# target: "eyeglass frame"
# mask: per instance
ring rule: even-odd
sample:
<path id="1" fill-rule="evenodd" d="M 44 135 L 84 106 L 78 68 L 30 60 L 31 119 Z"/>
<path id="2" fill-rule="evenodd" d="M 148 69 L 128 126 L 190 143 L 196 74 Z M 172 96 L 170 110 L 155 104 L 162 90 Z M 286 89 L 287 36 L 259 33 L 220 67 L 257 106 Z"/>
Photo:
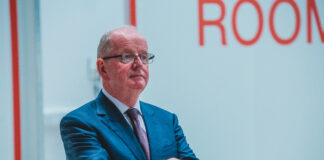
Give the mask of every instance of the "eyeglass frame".
<path id="1" fill-rule="evenodd" d="M 125 53 L 121 54 L 112 56 L 100 57 L 104 60 L 108 60 L 108 59 L 121 57 L 120 62 L 126 64 L 134 63 L 135 60 L 138 56 L 143 64 L 148 64 L 152 63 L 155 56 L 155 55 L 151 53 L 147 53 L 147 63 L 144 63 L 141 57 L 139 57 L 145 55 L 146 57 L 146 54 L 134 54 L 128 53 Z M 123 55 L 124 55 L 127 54 L 134 56 L 133 60 L 128 63 L 125 63 L 123 60 Z"/>

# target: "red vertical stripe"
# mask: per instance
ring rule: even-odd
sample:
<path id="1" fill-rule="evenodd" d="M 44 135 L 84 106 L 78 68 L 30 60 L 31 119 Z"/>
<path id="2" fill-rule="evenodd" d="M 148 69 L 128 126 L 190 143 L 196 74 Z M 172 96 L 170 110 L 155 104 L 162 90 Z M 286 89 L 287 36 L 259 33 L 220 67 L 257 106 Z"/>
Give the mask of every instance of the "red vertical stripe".
<path id="1" fill-rule="evenodd" d="M 130 0 L 129 2 L 130 6 L 129 4 L 130 9 L 129 7 L 130 11 L 129 9 L 130 13 L 129 11 L 130 17 L 130 23 L 131 25 L 136 27 L 136 0 Z"/>
<path id="2" fill-rule="evenodd" d="M 17 8 L 17 0 L 9 0 L 10 14 L 11 39 L 12 59 L 12 66 L 13 98 L 13 113 L 14 133 L 14 159 L 17 160 L 21 160 L 21 134 L 20 113 L 20 95 L 19 74 L 19 59 L 18 38 L 18 29 Z"/>

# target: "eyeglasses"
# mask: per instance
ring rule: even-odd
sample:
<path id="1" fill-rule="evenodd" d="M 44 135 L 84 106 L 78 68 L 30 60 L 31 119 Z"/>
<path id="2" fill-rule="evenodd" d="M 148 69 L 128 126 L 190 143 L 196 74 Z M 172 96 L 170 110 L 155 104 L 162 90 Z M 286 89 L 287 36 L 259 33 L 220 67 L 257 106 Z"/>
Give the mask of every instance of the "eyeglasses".
<path id="1" fill-rule="evenodd" d="M 155 56 L 155 55 L 149 53 L 147 54 L 137 54 L 139 55 L 128 53 L 122 53 L 124 54 L 112 56 L 102 57 L 102 59 L 107 60 L 107 59 L 121 57 L 120 62 L 121 62 L 125 64 L 133 63 L 137 57 L 139 57 L 143 64 L 147 64 L 152 63 Z"/>

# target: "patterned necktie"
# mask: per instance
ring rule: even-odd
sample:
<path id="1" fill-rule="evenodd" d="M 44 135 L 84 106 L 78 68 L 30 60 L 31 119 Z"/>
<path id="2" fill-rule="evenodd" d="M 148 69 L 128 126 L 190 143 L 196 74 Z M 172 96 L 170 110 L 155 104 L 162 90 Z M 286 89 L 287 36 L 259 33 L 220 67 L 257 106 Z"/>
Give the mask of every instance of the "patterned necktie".
<path id="1" fill-rule="evenodd" d="M 138 110 L 134 108 L 131 108 L 126 111 L 126 112 L 129 117 L 130 117 L 132 126 L 136 136 L 142 147 L 148 160 L 150 160 L 150 153 L 148 139 L 146 133 L 142 127 L 140 126 L 140 122 L 138 118 L 139 112 Z"/>

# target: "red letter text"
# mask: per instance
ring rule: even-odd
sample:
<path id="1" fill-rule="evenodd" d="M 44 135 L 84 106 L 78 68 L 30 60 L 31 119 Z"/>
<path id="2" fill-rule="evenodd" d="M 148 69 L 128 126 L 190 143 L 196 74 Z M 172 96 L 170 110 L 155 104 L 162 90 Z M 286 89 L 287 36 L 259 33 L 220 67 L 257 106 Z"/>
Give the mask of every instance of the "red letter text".
<path id="1" fill-rule="evenodd" d="M 314 13 L 317 26 L 320 36 L 322 43 L 324 43 L 324 32 L 322 28 L 319 16 L 316 5 L 315 0 L 307 0 L 307 39 L 308 43 L 311 43 L 312 41 L 312 35 L 311 18 L 311 13 L 313 10 L 313 14 Z"/>
<path id="2" fill-rule="evenodd" d="M 198 8 L 199 14 L 199 42 L 200 46 L 203 46 L 204 44 L 204 26 L 210 25 L 218 26 L 220 29 L 222 37 L 222 44 L 225 45 L 226 45 L 225 28 L 221 22 L 224 19 L 225 15 L 225 7 L 224 3 L 220 0 L 199 0 Z M 209 4 L 211 3 L 218 4 L 221 10 L 220 18 L 216 20 L 204 20 L 203 9 L 203 5 L 209 3 Z"/>
<path id="3" fill-rule="evenodd" d="M 232 19 L 232 26 L 234 33 L 234 34 L 236 38 L 241 44 L 246 45 L 251 45 L 255 43 L 260 38 L 263 26 L 263 18 L 262 11 L 260 5 L 256 2 L 258 1 L 252 0 L 239 0 L 236 4 L 234 8 Z M 248 3 L 252 4 L 255 8 L 257 12 L 258 16 L 259 25 L 258 30 L 255 36 L 250 40 L 246 40 L 242 39 L 237 30 L 237 26 L 236 21 L 237 12 L 238 8 L 244 3 Z"/>
<path id="4" fill-rule="evenodd" d="M 296 4 L 293 0 L 277 0 L 273 5 L 271 8 L 270 15 L 269 24 L 270 22 L 270 30 L 272 35 L 277 42 L 281 44 L 289 44 L 295 40 L 299 32 L 300 26 L 300 15 L 299 10 Z M 275 10 L 281 2 L 282 3 L 284 2 L 289 4 L 293 7 L 295 15 L 296 15 L 296 25 L 294 33 L 291 37 L 287 39 L 283 39 L 278 36 L 275 30 L 274 23 L 274 16 Z"/>

